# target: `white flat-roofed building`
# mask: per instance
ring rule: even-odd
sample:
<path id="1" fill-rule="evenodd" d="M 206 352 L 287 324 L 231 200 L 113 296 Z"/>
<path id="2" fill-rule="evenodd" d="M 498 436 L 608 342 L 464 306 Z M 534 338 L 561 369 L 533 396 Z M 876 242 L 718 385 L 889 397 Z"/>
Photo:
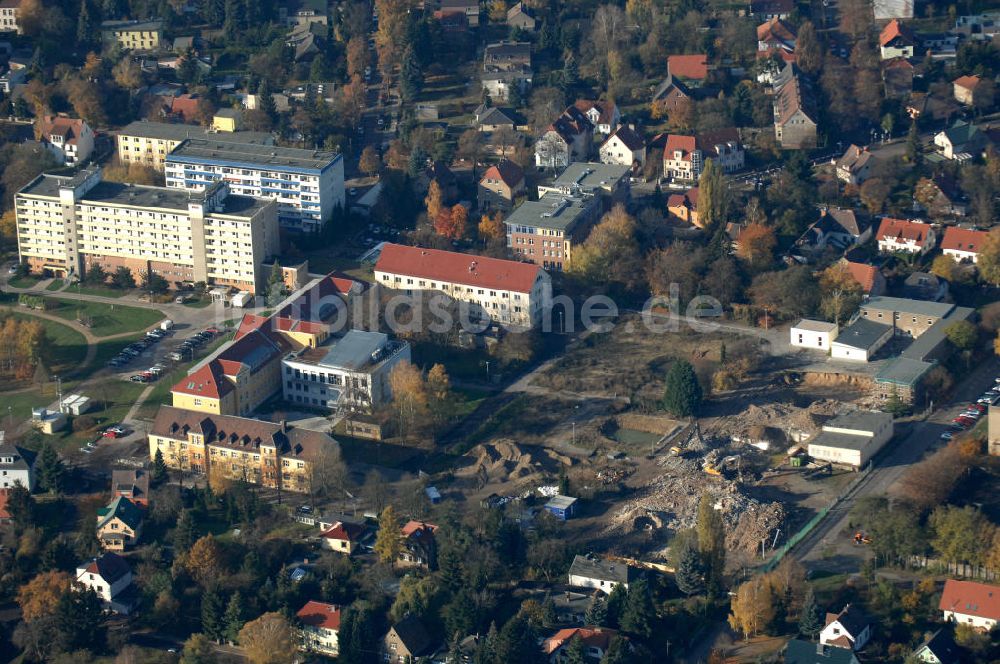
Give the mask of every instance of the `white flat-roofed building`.
<path id="1" fill-rule="evenodd" d="M 790 329 L 790 342 L 792 346 L 827 351 L 831 348 L 831 344 L 837 337 L 840 327 L 834 323 L 806 319 L 802 319 Z"/>
<path id="2" fill-rule="evenodd" d="M 832 358 L 863 362 L 868 362 L 876 352 L 892 338 L 894 329 L 891 325 L 875 322 L 865 318 L 858 318 L 856 321 L 840 332 L 830 345 Z"/>
<path id="3" fill-rule="evenodd" d="M 70 176 L 39 175 L 15 195 L 19 256 L 35 271 L 47 270 L 64 275 L 84 275 L 93 264 L 99 264 L 109 273 L 124 265 L 132 272 L 137 284 L 147 272 L 157 274 L 171 283 L 184 282 L 226 285 L 254 292 L 263 292 L 269 275 L 264 262 L 280 251 L 274 201 L 231 195 L 227 183 L 219 182 L 200 192 L 101 181 L 102 169 L 94 167 Z"/>
<path id="4" fill-rule="evenodd" d="M 116 133 L 116 142 L 119 161 L 124 164 L 137 163 L 163 171 L 167 155 L 185 140 L 192 138 L 208 138 L 221 141 L 271 146 L 274 142 L 273 136 L 267 133 L 257 132 L 212 133 L 205 129 L 192 125 L 144 121 L 134 121 Z"/>
<path id="5" fill-rule="evenodd" d="M 840 414 L 823 425 L 821 432 L 808 442 L 808 455 L 814 459 L 853 467 L 857 469 L 863 467 L 893 436 L 893 419 L 891 414 L 880 412 L 859 410 Z"/>
<path id="6" fill-rule="evenodd" d="M 410 345 L 404 341 L 390 340 L 386 334 L 353 329 L 342 336 L 314 348 L 307 348 L 290 354 L 282 360 L 282 387 L 284 399 L 289 402 L 334 410 L 343 406 L 349 409 L 366 409 L 382 405 L 391 399 L 389 377 L 393 368 L 400 362 L 411 358 Z"/>
<path id="7" fill-rule="evenodd" d="M 454 300 L 474 305 L 469 318 L 488 319 L 511 327 L 530 328 L 541 322 L 543 312 L 551 306 L 551 283 L 549 275 L 540 267 L 533 264 L 446 251 L 386 243 L 382 249 L 374 270 L 375 282 L 385 287 L 410 293 L 426 290 L 441 291 Z"/>
<path id="8" fill-rule="evenodd" d="M 342 155 L 334 152 L 237 143 L 215 137 L 188 139 L 177 146 L 165 159 L 165 178 L 167 187 L 200 190 L 217 180 L 225 180 L 236 194 L 276 200 L 278 221 L 282 228 L 295 231 L 316 232 L 331 218 L 334 209 L 345 205 L 344 163 Z"/>

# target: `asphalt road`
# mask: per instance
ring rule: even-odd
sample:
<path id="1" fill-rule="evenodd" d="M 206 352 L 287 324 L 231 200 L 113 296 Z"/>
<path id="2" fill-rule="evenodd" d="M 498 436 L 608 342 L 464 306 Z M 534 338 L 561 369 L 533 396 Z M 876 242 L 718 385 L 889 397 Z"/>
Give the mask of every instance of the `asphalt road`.
<path id="1" fill-rule="evenodd" d="M 891 492 L 911 465 L 921 460 L 926 452 L 944 445 L 939 435 L 946 430 L 951 420 L 965 405 L 973 401 L 994 383 L 994 378 L 1000 375 L 1000 360 L 993 358 L 980 365 L 963 379 L 955 392 L 956 397 L 944 404 L 938 405 L 928 418 L 908 424 L 909 432 L 891 442 L 892 447 L 886 452 L 863 480 L 834 508 L 817 528 L 793 550 L 792 555 L 810 569 L 820 569 L 836 572 L 851 572 L 859 570 L 861 561 L 866 555 L 867 549 L 855 547 L 844 534 L 848 526 L 850 511 L 860 498 L 883 495 Z"/>

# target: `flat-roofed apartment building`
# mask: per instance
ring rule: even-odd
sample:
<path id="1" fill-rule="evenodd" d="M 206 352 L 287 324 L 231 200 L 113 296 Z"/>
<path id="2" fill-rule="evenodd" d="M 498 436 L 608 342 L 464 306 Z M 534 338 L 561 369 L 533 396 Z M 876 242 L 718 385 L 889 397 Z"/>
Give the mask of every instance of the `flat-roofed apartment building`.
<path id="1" fill-rule="evenodd" d="M 872 321 L 892 326 L 896 335 L 900 336 L 919 337 L 941 319 L 948 317 L 956 307 L 952 304 L 884 296 L 878 296 L 871 298 L 860 306 L 860 315 Z"/>
<path id="2" fill-rule="evenodd" d="M 283 361 L 283 396 L 287 402 L 332 410 L 343 408 L 366 411 L 385 404 L 391 397 L 389 375 L 398 362 L 411 359 L 410 346 L 406 341 L 391 340 L 385 333 L 351 329 L 341 336 L 329 338 L 323 345 L 291 352 Z"/>
<path id="3" fill-rule="evenodd" d="M 435 290 L 447 294 L 454 300 L 475 305 L 469 317 L 487 318 L 510 327 L 531 328 L 542 320 L 543 312 L 551 306 L 551 281 L 549 275 L 537 265 L 468 254 L 387 243 L 382 249 L 374 270 L 375 282 L 388 288 L 404 291 L 411 294 L 416 291 Z"/>
<path id="4" fill-rule="evenodd" d="M 229 480 L 249 482 L 271 488 L 304 493 L 311 491 L 313 464 L 328 450 L 337 450 L 338 442 L 325 433 L 287 425 L 284 421 L 276 423 L 236 416 L 209 414 L 161 405 L 148 435 L 150 458 L 154 458 L 159 450 L 167 467 Z"/>
<path id="5" fill-rule="evenodd" d="M 545 268 L 560 271 L 569 270 L 574 247 L 585 240 L 594 224 L 614 203 L 627 201 L 630 194 L 629 175 L 631 169 L 623 164 L 571 163 L 552 184 L 538 187 L 539 201 L 525 201 L 512 212 L 505 221 L 508 247 L 522 258 Z"/>
<path id="6" fill-rule="evenodd" d="M 317 232 L 332 215 L 334 208 L 345 206 L 344 164 L 342 155 L 331 151 L 309 150 L 232 142 L 214 137 L 210 138 L 193 138 L 185 140 L 166 156 L 165 177 L 167 187 L 200 190 L 217 180 L 226 180 L 235 194 L 276 199 L 278 220 L 281 227 L 292 231 Z"/>
<path id="7" fill-rule="evenodd" d="M 256 132 L 215 133 L 192 125 L 144 121 L 134 121 L 116 133 L 116 142 L 119 161 L 126 165 L 136 163 L 163 171 L 167 155 L 185 140 L 192 138 L 207 138 L 219 141 L 273 146 L 274 137 L 268 133 Z"/>
<path id="8" fill-rule="evenodd" d="M 117 45 L 124 49 L 137 50 L 154 50 L 160 47 L 163 36 L 163 21 L 156 20 L 141 21 L 137 20 L 110 20 L 101 22 L 101 30 L 104 41 L 111 45 Z"/>
<path id="9" fill-rule="evenodd" d="M 275 202 L 231 194 L 227 183 L 218 182 L 200 193 L 103 181 L 100 167 L 82 170 L 72 176 L 39 175 L 15 195 L 19 256 L 36 271 L 48 270 L 58 274 L 84 275 L 93 264 L 99 264 L 109 273 L 122 266 L 129 268 L 138 283 L 146 273 L 156 273 L 170 282 L 204 283 L 230 286 L 253 292 L 264 290 L 268 277 L 263 263 L 280 250 Z"/>

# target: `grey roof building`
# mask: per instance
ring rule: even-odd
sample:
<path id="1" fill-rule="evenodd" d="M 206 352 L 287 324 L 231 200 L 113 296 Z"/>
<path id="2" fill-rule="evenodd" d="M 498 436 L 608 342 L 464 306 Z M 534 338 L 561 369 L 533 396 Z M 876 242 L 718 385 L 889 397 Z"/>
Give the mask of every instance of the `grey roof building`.
<path id="1" fill-rule="evenodd" d="M 35 457 L 35 453 L 9 443 L 0 443 L 0 489 L 7 489 L 12 488 L 18 483 L 30 490 L 34 489 L 34 473 L 33 468 Z"/>
<path id="2" fill-rule="evenodd" d="M 622 585 L 627 589 L 629 584 L 635 581 L 638 577 L 638 571 L 624 563 L 616 561 L 604 560 L 592 555 L 576 555 L 569 570 L 569 586 L 588 588 L 595 588 L 609 594 L 618 585 Z"/>
<path id="3" fill-rule="evenodd" d="M 790 640 L 785 648 L 783 661 L 787 664 L 859 664 L 859 660 L 850 649 L 819 644 L 798 639 Z"/>

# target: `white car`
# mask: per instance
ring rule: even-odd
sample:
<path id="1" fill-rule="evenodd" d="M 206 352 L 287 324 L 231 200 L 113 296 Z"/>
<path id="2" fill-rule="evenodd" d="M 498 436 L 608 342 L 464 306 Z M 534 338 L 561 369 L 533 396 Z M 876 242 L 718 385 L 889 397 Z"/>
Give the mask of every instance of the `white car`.
<path id="1" fill-rule="evenodd" d="M 950 440 L 953 438 L 953 434 L 950 432 L 945 431 L 947 432 L 943 432 L 940 436 L 940 439 L 945 440 Z"/>

